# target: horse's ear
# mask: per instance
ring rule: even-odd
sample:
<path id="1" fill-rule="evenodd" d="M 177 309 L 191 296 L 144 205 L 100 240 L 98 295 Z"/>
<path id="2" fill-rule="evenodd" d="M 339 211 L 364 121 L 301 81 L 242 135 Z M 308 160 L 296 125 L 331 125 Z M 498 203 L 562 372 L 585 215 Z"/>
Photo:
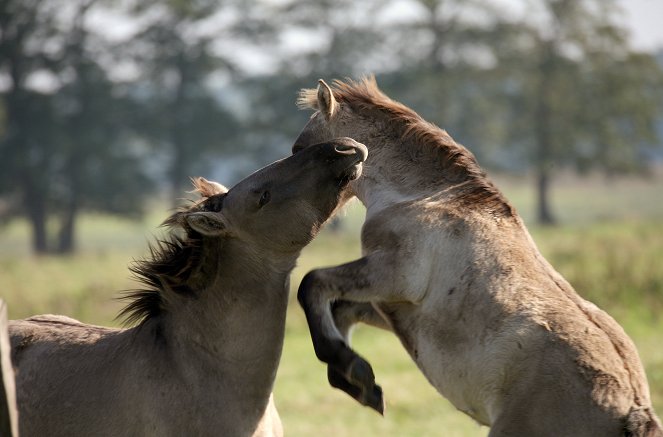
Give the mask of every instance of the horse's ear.
<path id="1" fill-rule="evenodd" d="M 194 186 L 194 192 L 198 192 L 204 197 L 210 197 L 214 195 L 226 193 L 228 190 L 225 186 L 217 182 L 207 180 L 201 176 L 196 178 L 190 178 Z"/>
<path id="2" fill-rule="evenodd" d="M 321 78 L 318 82 L 317 95 L 318 104 L 318 108 L 323 115 L 324 115 L 326 120 L 329 120 L 334 114 L 337 108 L 338 104 L 334 97 L 331 89 L 327 83 L 323 80 Z"/>
<path id="3" fill-rule="evenodd" d="M 186 215 L 185 219 L 188 225 L 194 230 L 203 235 L 210 237 L 217 237 L 225 235 L 228 233 L 227 225 L 222 214 L 215 212 L 195 212 Z"/>

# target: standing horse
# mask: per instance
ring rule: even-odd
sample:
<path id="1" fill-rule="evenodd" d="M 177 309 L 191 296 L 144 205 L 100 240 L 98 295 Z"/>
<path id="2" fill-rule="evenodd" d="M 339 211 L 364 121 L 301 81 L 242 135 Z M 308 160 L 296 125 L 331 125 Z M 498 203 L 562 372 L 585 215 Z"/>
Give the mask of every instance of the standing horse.
<path id="1" fill-rule="evenodd" d="M 283 345 L 290 273 L 300 252 L 339 205 L 349 180 L 359 176 L 367 148 L 347 138 L 319 144 L 300 156 L 292 156 L 261 169 L 227 191 L 223 186 L 199 178 L 194 185 L 204 198 L 189 209 L 173 214 L 165 223 L 185 231 L 152 248 L 151 257 L 132 268 L 146 288 L 129 294 L 130 302 L 120 315 L 139 325 L 125 330 L 86 325 L 67 317 L 47 315 L 12 322 L 10 328 L 17 387 L 21 436 L 282 436 L 282 428 L 271 394 Z"/>
<path id="2" fill-rule="evenodd" d="M 441 129 L 423 120 L 414 111 L 388 98 L 378 88 L 373 77 L 359 81 L 335 82 L 333 90 L 322 80 L 316 90 L 302 90 L 299 105 L 317 110 L 296 140 L 292 153 L 302 153 L 312 144 L 343 135 L 364 143 L 370 152 L 361 176 L 350 187 L 367 209 L 362 235 L 363 257 L 350 263 L 307 273 L 299 287 L 298 298 L 306 314 L 317 357 L 328 364 L 328 380 L 361 403 L 383 412 L 383 397 L 370 365 L 348 346 L 348 327 L 358 320 L 392 330 L 431 384 L 460 410 L 491 429 L 490 436 L 663 436 L 651 404 L 646 377 L 634 344 L 610 316 L 580 297 L 540 254 L 518 214 L 479 167 L 472 154 Z"/>

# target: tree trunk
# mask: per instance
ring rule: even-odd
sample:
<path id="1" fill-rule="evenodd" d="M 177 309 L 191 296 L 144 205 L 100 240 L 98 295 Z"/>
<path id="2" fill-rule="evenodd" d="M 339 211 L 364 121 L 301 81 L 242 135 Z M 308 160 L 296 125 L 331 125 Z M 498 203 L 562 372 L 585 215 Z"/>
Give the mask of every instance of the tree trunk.
<path id="1" fill-rule="evenodd" d="M 75 230 L 76 216 L 78 212 L 77 201 L 72 200 L 64 214 L 64 216 L 58 236 L 58 245 L 57 250 L 58 254 L 70 254 L 74 252 L 75 248 Z"/>
<path id="2" fill-rule="evenodd" d="M 48 253 L 48 247 L 45 216 L 42 211 L 30 211 L 30 218 L 32 229 L 32 245 L 34 253 L 42 255 Z"/>
<path id="3" fill-rule="evenodd" d="M 535 160 L 537 191 L 537 222 L 544 225 L 554 225 L 555 220 L 550 207 L 549 197 L 550 179 L 551 181 L 550 167 L 554 160 L 554 142 L 552 125 L 553 119 L 553 109 L 552 102 L 554 91 L 554 49 L 551 42 L 544 40 L 541 44 L 542 57 L 539 64 L 539 79 L 536 92 L 536 106 L 534 123 L 535 139 Z"/>
<path id="4" fill-rule="evenodd" d="M 80 192 L 83 184 L 84 177 L 80 175 L 81 170 L 86 164 L 84 153 L 73 146 L 69 152 L 70 154 L 65 168 L 67 179 L 66 184 L 68 193 L 64 205 L 64 209 L 58 234 L 57 249 L 57 253 L 61 255 L 70 254 L 74 252 L 75 248 L 75 227 L 77 215 L 81 206 L 81 199 L 84 195 Z M 87 125 L 80 115 L 73 118 L 73 126 L 85 126 Z M 84 136 L 77 138 L 74 135 L 71 139 L 73 144 L 84 144 L 85 138 Z M 81 107 L 85 110 L 85 104 L 81 103 Z M 82 103 L 86 101 L 82 98 Z"/>
<path id="5" fill-rule="evenodd" d="M 28 190 L 25 194 L 25 206 L 27 214 L 32 230 L 32 247 L 34 253 L 42 255 L 48 253 L 48 240 L 47 236 L 45 200 L 41 194 L 32 190 Z"/>
<path id="6" fill-rule="evenodd" d="M 12 162 L 12 173 L 14 177 L 20 180 L 20 189 L 22 196 L 23 207 L 32 231 L 31 242 L 33 252 L 40 255 L 48 253 L 46 197 L 40 178 L 43 173 L 43 164 L 46 158 L 38 153 L 32 153 L 29 137 L 31 126 L 31 118 L 26 90 L 22 87 L 26 75 L 22 64 L 19 59 L 14 58 L 10 62 L 10 70 L 13 86 L 7 94 L 6 99 L 7 128 L 5 141 L 11 142 L 10 153 L 14 155 Z M 31 155 L 37 155 L 37 159 Z"/>
<path id="7" fill-rule="evenodd" d="M 537 176 L 537 222 L 544 225 L 550 225 L 555 224 L 555 219 L 551 211 L 549 199 L 550 177 L 548 171 L 545 169 L 539 169 Z"/>

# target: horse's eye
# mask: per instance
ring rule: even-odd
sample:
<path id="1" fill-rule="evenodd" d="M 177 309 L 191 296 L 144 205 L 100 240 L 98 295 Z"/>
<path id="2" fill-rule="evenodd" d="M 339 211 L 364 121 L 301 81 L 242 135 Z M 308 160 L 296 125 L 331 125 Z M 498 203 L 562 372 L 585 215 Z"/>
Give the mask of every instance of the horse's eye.
<path id="1" fill-rule="evenodd" d="M 271 195 L 269 191 L 264 191 L 261 196 L 259 200 L 259 207 L 261 207 L 268 203 L 270 200 L 271 199 Z"/>

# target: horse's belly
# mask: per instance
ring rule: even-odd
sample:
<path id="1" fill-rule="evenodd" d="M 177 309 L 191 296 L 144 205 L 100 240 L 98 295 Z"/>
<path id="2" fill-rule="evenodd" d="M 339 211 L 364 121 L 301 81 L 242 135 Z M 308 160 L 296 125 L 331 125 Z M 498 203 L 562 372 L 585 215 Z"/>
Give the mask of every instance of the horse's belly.
<path id="1" fill-rule="evenodd" d="M 496 400 L 497 391 L 497 372 L 478 354 L 470 349 L 463 351 L 445 351 L 425 340 L 417 341 L 416 354 L 412 356 L 418 367 L 438 392 L 448 400 L 459 410 L 464 412 L 478 422 L 484 425 L 490 425 L 493 408 Z"/>

